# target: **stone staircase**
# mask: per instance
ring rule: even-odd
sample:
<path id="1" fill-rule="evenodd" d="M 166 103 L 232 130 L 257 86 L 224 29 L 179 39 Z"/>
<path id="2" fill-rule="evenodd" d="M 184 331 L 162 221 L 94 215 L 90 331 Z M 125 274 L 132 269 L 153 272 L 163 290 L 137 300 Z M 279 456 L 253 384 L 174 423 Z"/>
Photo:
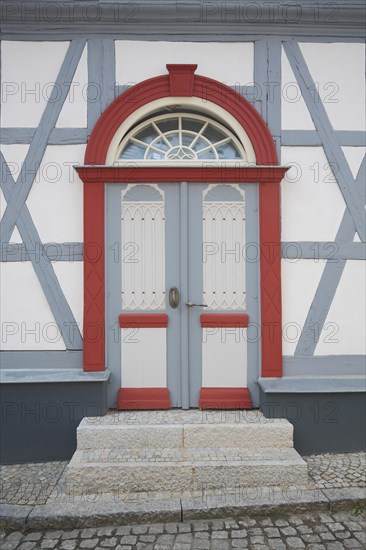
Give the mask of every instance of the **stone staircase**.
<path id="1" fill-rule="evenodd" d="M 67 468 L 66 481 L 73 486 L 74 494 L 113 493 L 117 490 L 125 493 L 146 494 L 169 492 L 175 496 L 221 488 L 271 486 L 282 487 L 306 485 L 308 480 L 307 466 L 293 447 L 293 427 L 288 421 L 280 419 L 267 419 L 258 411 L 232 411 L 171 410 L 167 411 L 135 411 L 111 412 L 104 417 L 84 418 L 77 430 L 77 449 Z"/>

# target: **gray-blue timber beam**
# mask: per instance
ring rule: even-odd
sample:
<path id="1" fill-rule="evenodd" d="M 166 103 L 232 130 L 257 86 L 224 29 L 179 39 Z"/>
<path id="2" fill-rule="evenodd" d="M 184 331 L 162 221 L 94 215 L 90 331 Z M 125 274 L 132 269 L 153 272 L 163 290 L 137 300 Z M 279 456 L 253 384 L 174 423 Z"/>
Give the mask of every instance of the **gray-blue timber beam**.
<path id="1" fill-rule="evenodd" d="M 88 134 L 90 134 L 95 124 L 107 106 L 111 103 L 115 96 L 116 87 L 115 86 L 115 53 L 114 40 L 111 38 L 93 38 L 88 40 L 88 108 L 87 116 L 88 120 Z"/>
<path id="2" fill-rule="evenodd" d="M 227 41 L 228 37 L 232 40 L 252 39 L 253 33 L 265 35 L 292 36 L 296 32 L 296 37 L 313 37 L 316 32 L 319 36 L 339 39 L 343 36 L 354 38 L 364 36 L 365 22 L 364 2 L 360 0 L 334 0 L 330 2 L 326 0 L 303 0 L 297 3 L 286 0 L 255 2 L 251 0 L 211 2 L 204 0 L 175 1 L 157 0 L 85 0 L 75 1 L 67 0 L 60 2 L 21 0 L 4 0 L 0 5 L 3 32 L 5 36 L 21 34 L 38 39 L 40 31 L 52 37 L 60 37 L 93 33 L 106 34 L 112 31 L 129 39 L 140 38 L 158 40 L 171 39 L 179 35 L 181 40 L 200 40 Z"/>
<path id="3" fill-rule="evenodd" d="M 77 242 L 66 242 L 62 243 L 51 242 L 47 243 L 36 243 L 34 250 L 29 251 L 23 243 L 2 243 L 0 251 L 0 262 L 20 262 L 31 261 L 32 255 L 38 258 L 42 255 L 46 260 L 54 262 L 62 261 L 67 262 L 76 262 L 83 261 L 83 243 Z"/>
<path id="4" fill-rule="evenodd" d="M 18 177 L 18 181 L 22 183 L 13 187 L 11 194 L 8 198 L 7 205 L 1 223 L 1 241 L 5 243 L 9 241 L 15 227 L 17 220 L 32 187 L 37 171 L 45 152 L 51 132 L 54 128 L 66 98 L 77 67 L 87 40 L 79 39 L 71 42 L 67 51 L 54 86 L 49 100 L 42 115 L 40 123 L 36 130 Z"/>
<path id="5" fill-rule="evenodd" d="M 357 232 L 362 242 L 366 242 L 366 224 L 364 206 L 360 200 L 359 195 L 355 189 L 353 176 L 341 147 L 333 134 L 333 130 L 323 105 L 298 44 L 293 42 L 284 42 L 283 45 L 287 55 L 290 64 L 300 88 L 301 92 L 313 121 L 315 127 L 321 139 L 323 148 L 329 164 L 337 168 L 336 173 L 333 171 L 339 188 L 354 222 Z"/>
<path id="6" fill-rule="evenodd" d="M 63 292 L 51 262 L 42 254 L 37 255 L 37 246 L 41 241 L 28 209 L 26 205 L 24 205 L 19 215 L 16 223 L 21 237 L 28 253 L 34 269 L 58 327 L 65 343 L 66 348 L 70 350 L 78 350 L 82 349 L 82 337 L 77 323 Z M 6 201 L 10 200 L 14 188 L 16 184 L 7 166 L 2 153 L 0 151 L 0 160 L 2 177 L 1 182 L 1 187 Z"/>

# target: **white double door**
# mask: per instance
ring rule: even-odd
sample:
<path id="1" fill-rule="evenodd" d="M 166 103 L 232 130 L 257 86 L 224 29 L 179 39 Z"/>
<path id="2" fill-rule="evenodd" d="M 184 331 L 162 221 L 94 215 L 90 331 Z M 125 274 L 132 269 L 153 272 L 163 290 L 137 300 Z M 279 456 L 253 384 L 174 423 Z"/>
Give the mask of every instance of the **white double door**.
<path id="1" fill-rule="evenodd" d="M 253 392 L 258 369 L 258 347 L 257 326 L 259 305 L 258 294 L 257 206 L 256 185 L 184 183 L 156 184 L 107 184 L 106 302 L 107 312 L 107 367 L 112 371 L 109 402 L 112 407 L 119 388 L 168 388 L 172 407 L 198 407 L 200 388 L 232 388 L 251 387 Z M 214 322 L 216 314 L 248 313 L 252 330 L 241 327 L 227 327 Z M 134 321 L 129 326 L 120 328 L 118 320 L 120 313 Z M 154 319 L 161 320 L 154 327 Z"/>

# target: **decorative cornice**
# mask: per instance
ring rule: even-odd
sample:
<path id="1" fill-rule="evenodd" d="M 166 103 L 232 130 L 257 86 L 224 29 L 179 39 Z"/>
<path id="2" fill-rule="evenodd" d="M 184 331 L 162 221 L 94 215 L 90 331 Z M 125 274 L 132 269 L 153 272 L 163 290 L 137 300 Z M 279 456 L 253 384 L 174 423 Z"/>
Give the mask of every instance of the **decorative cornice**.
<path id="1" fill-rule="evenodd" d="M 164 37 L 170 41 L 174 35 L 191 36 L 202 39 L 211 35 L 217 35 L 222 41 L 231 36 L 256 35 L 260 34 L 355 38 L 365 36 L 365 5 L 363 1 L 328 0 L 304 0 L 298 2 L 262 0 L 254 3 L 252 0 L 209 2 L 202 0 L 193 0 L 170 2 L 165 1 L 95 0 L 51 0 L 45 1 L 17 0 L 4 0 L 0 5 L 0 18 L 4 35 L 21 34 L 25 36 L 38 32 L 51 37 L 55 34 L 65 36 L 78 34 L 107 33 L 125 36 Z"/>

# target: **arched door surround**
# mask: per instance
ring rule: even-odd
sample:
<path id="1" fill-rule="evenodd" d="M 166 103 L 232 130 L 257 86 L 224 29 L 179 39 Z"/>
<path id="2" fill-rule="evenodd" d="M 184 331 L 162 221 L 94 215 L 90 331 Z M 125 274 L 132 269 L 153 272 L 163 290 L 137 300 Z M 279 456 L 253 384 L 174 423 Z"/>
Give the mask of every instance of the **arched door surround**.
<path id="1" fill-rule="evenodd" d="M 84 338 L 83 367 L 85 371 L 101 371 L 105 369 L 105 184 L 147 182 L 151 183 L 178 182 L 233 183 L 257 183 L 259 188 L 260 285 L 261 377 L 282 377 L 282 342 L 280 244 L 280 183 L 287 169 L 279 165 L 274 141 L 264 121 L 250 103 L 232 89 L 217 81 L 195 74 L 196 65 L 167 65 L 168 74 L 149 79 L 132 87 L 115 99 L 97 121 L 89 140 L 85 156 L 85 165 L 76 169 L 84 184 Z M 222 124 L 232 132 L 235 147 L 243 147 L 247 155 L 244 160 L 227 161 L 218 157 L 202 161 L 191 152 L 183 151 L 183 155 L 192 155 L 184 160 L 176 156 L 177 151 L 172 151 L 158 162 L 147 156 L 138 161 L 129 162 L 119 156 L 126 145 L 124 138 L 138 123 L 148 116 L 160 116 L 163 108 L 170 105 L 178 106 L 183 113 L 190 109 L 199 117 L 214 117 L 218 124 Z"/>

